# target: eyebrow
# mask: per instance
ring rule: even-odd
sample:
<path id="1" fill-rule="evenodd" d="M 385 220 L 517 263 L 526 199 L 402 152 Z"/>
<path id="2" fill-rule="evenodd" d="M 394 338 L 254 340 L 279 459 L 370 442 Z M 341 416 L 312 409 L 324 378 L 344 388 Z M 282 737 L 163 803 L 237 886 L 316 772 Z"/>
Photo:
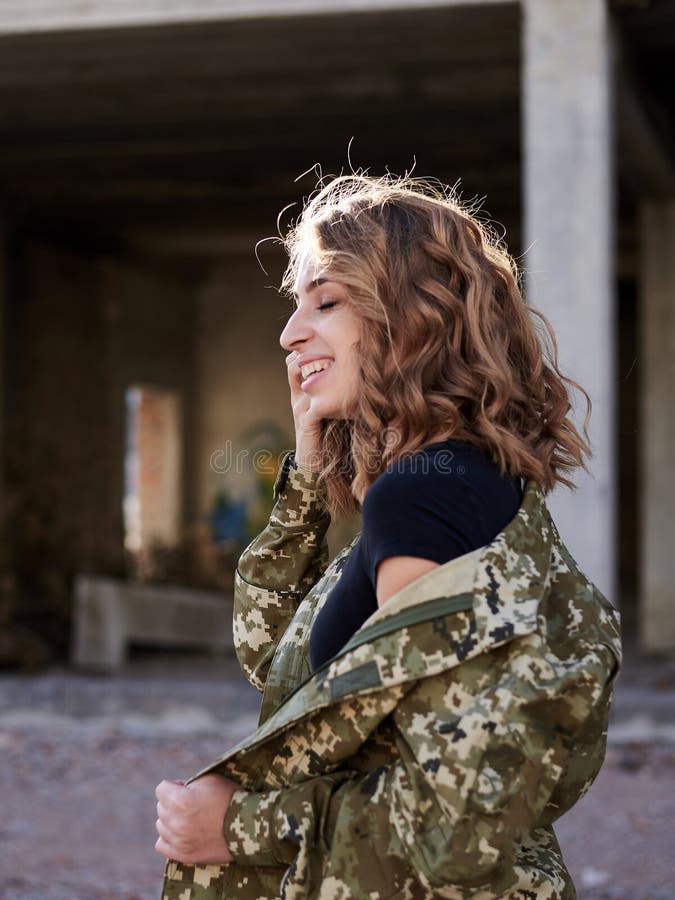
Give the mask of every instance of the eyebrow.
<path id="1" fill-rule="evenodd" d="M 317 278 L 307 283 L 305 288 L 305 292 L 308 293 L 312 291 L 318 287 L 331 280 L 327 278 Z M 295 290 L 292 295 L 295 300 L 299 300 L 299 295 Z"/>

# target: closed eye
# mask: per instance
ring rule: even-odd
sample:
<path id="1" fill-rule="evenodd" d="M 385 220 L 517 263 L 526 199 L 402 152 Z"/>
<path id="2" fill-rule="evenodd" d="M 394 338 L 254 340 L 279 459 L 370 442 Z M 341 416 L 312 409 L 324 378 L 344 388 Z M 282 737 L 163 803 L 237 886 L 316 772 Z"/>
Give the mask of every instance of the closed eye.
<path id="1" fill-rule="evenodd" d="M 317 307 L 317 309 L 321 311 L 322 310 L 329 309 L 333 307 L 337 304 L 337 301 L 331 301 L 322 304 Z"/>

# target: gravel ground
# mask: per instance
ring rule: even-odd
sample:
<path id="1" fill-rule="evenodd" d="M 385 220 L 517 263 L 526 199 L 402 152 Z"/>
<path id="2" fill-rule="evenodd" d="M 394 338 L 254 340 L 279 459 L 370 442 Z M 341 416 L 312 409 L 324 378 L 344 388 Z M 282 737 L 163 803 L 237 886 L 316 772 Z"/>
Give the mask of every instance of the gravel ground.
<path id="1" fill-rule="evenodd" d="M 5 717 L 0 728 L 0 794 L 2 801 L 0 824 L 0 896 L 5 900 L 144 900 L 158 897 L 163 865 L 154 851 L 154 786 L 162 777 L 185 777 L 224 751 L 233 742 L 211 733 L 193 736 L 148 728 L 112 725 L 98 722 L 57 720 L 27 723 Z M 606 764 L 591 791 L 560 823 L 557 831 L 582 900 L 663 900 L 675 898 L 675 868 L 672 824 L 675 819 L 675 745 L 634 743 L 610 746 Z"/>
<path id="2" fill-rule="evenodd" d="M 164 861 L 154 852 L 155 784 L 163 778 L 180 778 L 193 774 L 255 728 L 259 694 L 244 681 L 235 660 L 153 655 L 137 657 L 116 677 L 94 677 L 61 670 L 34 676 L 0 675 L 0 900 L 158 900 Z M 653 661 L 630 656 L 618 682 L 606 764 L 586 797 L 558 823 L 557 832 L 581 900 L 675 900 L 675 658 Z"/>

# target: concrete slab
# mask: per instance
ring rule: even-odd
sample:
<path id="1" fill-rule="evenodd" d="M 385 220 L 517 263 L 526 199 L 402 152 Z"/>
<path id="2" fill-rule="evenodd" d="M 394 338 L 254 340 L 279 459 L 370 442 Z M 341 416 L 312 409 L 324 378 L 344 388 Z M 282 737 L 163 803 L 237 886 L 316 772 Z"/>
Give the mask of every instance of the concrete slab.
<path id="1" fill-rule="evenodd" d="M 204 21 L 214 21 L 308 15 L 349 13 L 458 6 L 474 6 L 504 4 L 513 0 L 322 0 L 321 4 L 313 0 L 189 0 L 90 0 L 84 4 L 79 0 L 10 0 L 0 4 L 0 34 L 117 27 L 173 24 Z"/>
<path id="2" fill-rule="evenodd" d="M 232 594 L 211 592 L 179 587 L 135 583 L 109 578 L 80 575 L 75 579 L 71 662 L 78 667 L 111 672 L 121 667 L 130 643 L 137 642 L 162 647 L 202 647 L 215 652 L 232 650 Z"/>

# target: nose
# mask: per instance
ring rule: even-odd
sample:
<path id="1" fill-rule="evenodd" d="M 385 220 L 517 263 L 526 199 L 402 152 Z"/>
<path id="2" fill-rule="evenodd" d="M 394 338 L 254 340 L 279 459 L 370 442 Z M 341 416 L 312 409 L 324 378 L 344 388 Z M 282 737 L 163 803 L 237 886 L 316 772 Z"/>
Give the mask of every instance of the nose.
<path id="1" fill-rule="evenodd" d="M 311 328 L 301 308 L 297 308 L 291 316 L 285 326 L 280 336 L 279 341 L 283 349 L 290 351 L 297 349 L 311 336 Z"/>

